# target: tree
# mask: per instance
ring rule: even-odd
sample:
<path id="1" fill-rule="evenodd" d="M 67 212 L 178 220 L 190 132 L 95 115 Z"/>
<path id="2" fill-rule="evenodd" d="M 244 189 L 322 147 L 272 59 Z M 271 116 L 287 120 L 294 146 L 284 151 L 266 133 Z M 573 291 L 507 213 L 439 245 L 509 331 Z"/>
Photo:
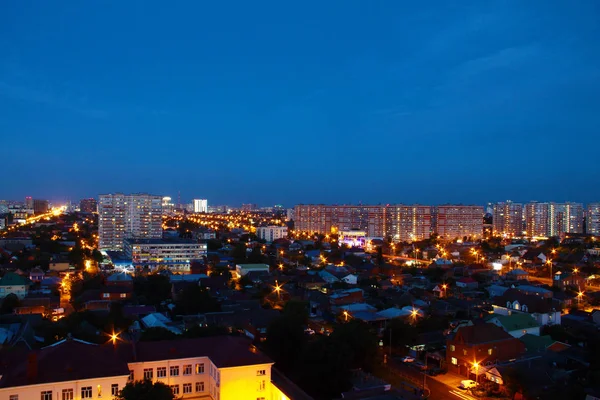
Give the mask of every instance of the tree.
<path id="1" fill-rule="evenodd" d="M 236 263 L 244 263 L 246 260 L 246 247 L 245 243 L 241 242 L 239 242 L 233 249 L 231 252 L 231 258 L 232 256 L 235 262 Z"/>
<path id="2" fill-rule="evenodd" d="M 170 387 L 159 381 L 153 383 L 149 380 L 144 380 L 142 381 L 128 382 L 124 388 L 122 389 L 117 398 L 120 400 L 137 400 L 141 399 L 150 400 L 173 400 L 175 397 Z"/>
<path id="3" fill-rule="evenodd" d="M 197 285 L 189 285 L 183 289 L 176 304 L 175 313 L 183 315 L 187 315 L 211 312 L 220 311 L 220 307 L 218 301 L 211 297 L 210 293 L 208 290 Z"/>
<path id="4" fill-rule="evenodd" d="M 166 299 L 171 298 L 171 284 L 168 276 L 165 276 L 157 274 L 153 274 L 145 278 L 139 278 L 134 281 L 134 288 L 137 296 L 144 296 L 148 303 L 156 306 Z"/>
<path id="5" fill-rule="evenodd" d="M 0 314 L 9 314 L 13 313 L 14 309 L 19 306 L 20 302 L 18 298 L 14 293 L 10 293 L 4 298 L 0 307 Z"/>

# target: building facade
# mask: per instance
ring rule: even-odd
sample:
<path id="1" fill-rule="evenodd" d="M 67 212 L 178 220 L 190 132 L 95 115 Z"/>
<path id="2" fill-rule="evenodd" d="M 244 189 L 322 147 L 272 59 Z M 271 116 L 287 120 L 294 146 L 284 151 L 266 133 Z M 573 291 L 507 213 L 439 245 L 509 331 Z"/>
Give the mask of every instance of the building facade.
<path id="1" fill-rule="evenodd" d="M 145 194 L 126 195 L 122 194 L 109 194 L 107 195 L 100 195 L 98 204 L 99 246 L 100 250 L 122 250 L 124 239 L 132 238 L 149 239 L 162 237 L 162 197 Z"/>
<path id="2" fill-rule="evenodd" d="M 74 339 L 67 339 L 16 360 L 0 377 L 0 400 L 24 400 L 33 399 L 52 400 L 61 399 L 65 400 L 115 398 L 128 381 L 150 380 L 168 385 L 177 399 L 244 400 L 290 400 L 271 380 L 272 361 L 257 350 L 244 338 L 228 336 L 161 341 L 157 342 L 122 343 L 118 340 L 113 344 L 96 345 Z"/>
<path id="3" fill-rule="evenodd" d="M 470 205 L 442 205 L 434 207 L 434 232 L 437 233 L 440 239 L 448 240 L 461 239 L 468 236 L 474 240 L 482 238 L 483 232 L 483 224 L 484 210 L 482 206 Z"/>
<path id="4" fill-rule="evenodd" d="M 295 218 L 295 230 L 325 234 L 356 230 L 367 232 L 369 237 L 390 237 L 395 241 L 409 241 L 421 240 L 429 237 L 431 233 L 432 221 L 431 207 L 422 205 L 382 205 L 372 206 L 360 205 L 356 206 L 348 205 L 297 205 L 294 210 Z"/>
<path id="5" fill-rule="evenodd" d="M 189 271 L 192 261 L 202 259 L 207 253 L 207 244 L 190 239 L 126 239 L 124 242 L 124 250 L 127 257 L 131 258 L 133 267 L 148 267 L 152 269 L 163 267 L 178 271 Z"/>
<path id="6" fill-rule="evenodd" d="M 34 199 L 33 202 L 33 210 L 34 214 L 38 215 L 47 213 L 49 210 L 49 204 L 48 200 Z"/>
<path id="7" fill-rule="evenodd" d="M 514 203 L 511 201 L 507 201 L 493 204 L 493 234 L 495 235 L 511 237 L 517 236 L 521 236 L 523 232 L 523 205 L 519 203 Z"/>
<path id="8" fill-rule="evenodd" d="M 96 199 L 92 198 L 87 198 L 89 199 L 84 199 L 80 200 L 80 211 L 83 212 L 88 213 L 92 213 L 97 212 L 97 203 Z"/>
<path id="9" fill-rule="evenodd" d="M 208 211 L 208 203 L 207 199 L 194 199 L 193 203 L 194 205 L 194 210 L 192 210 L 196 213 L 207 213 Z"/>
<path id="10" fill-rule="evenodd" d="M 593 235 L 600 235 L 600 202 L 595 203 L 591 203 L 587 205 L 586 214 L 586 233 Z"/>
<path id="11" fill-rule="evenodd" d="M 259 239 L 265 240 L 269 243 L 274 241 L 278 239 L 287 238 L 288 232 L 288 228 L 285 226 L 266 226 L 262 227 L 257 227 L 256 234 Z"/>
<path id="12" fill-rule="evenodd" d="M 530 202 L 525 205 L 525 230 L 528 237 L 543 237 L 550 236 L 550 226 L 551 216 L 550 203 Z"/>
<path id="13" fill-rule="evenodd" d="M 545 237 L 560 236 L 566 233 L 583 233 L 583 229 L 584 211 L 583 204 L 570 202 L 562 203 L 547 203 L 531 202 L 525 205 L 525 212 L 526 234 L 531 237 L 540 236 Z"/>

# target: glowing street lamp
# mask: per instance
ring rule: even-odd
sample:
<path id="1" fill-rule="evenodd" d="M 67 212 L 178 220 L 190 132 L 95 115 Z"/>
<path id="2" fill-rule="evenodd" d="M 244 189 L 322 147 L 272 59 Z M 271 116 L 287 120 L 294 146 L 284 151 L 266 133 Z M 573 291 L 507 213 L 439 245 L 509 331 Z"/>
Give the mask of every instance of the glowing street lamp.
<path id="1" fill-rule="evenodd" d="M 343 314 L 345 318 L 345 321 L 348 321 L 349 314 L 347 310 L 345 310 L 344 309 Z"/>

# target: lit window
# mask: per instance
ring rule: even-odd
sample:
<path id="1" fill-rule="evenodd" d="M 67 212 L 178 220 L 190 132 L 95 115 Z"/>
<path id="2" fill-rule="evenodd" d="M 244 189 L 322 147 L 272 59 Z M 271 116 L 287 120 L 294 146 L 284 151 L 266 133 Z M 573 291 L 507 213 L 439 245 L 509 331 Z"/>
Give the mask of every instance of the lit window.
<path id="1" fill-rule="evenodd" d="M 204 382 L 196 382 L 195 386 L 196 390 L 196 392 L 203 392 L 205 391 Z"/>
<path id="2" fill-rule="evenodd" d="M 81 390 L 81 398 L 84 399 L 88 398 L 92 398 L 92 387 L 90 386 L 86 386 L 88 387 L 82 387 Z"/>
<path id="3" fill-rule="evenodd" d="M 120 296 L 122 298 L 126 298 L 126 293 L 121 293 Z"/>
<path id="4" fill-rule="evenodd" d="M 183 368 L 183 375 L 191 375 L 192 373 L 192 365 L 184 365 Z"/>
<path id="5" fill-rule="evenodd" d="M 187 394 L 192 393 L 192 384 L 190 383 L 184 383 L 183 386 L 183 394 Z"/>
<path id="6" fill-rule="evenodd" d="M 451 358 L 451 362 L 453 365 L 457 365 L 458 363 L 458 362 L 457 358 L 453 357 Z"/>
<path id="7" fill-rule="evenodd" d="M 179 376 L 179 366 L 171 366 L 170 369 L 170 376 Z"/>
<path id="8" fill-rule="evenodd" d="M 101 385 L 98 385 L 97 388 L 97 397 L 100 398 L 102 397 L 102 389 Z"/>
<path id="9" fill-rule="evenodd" d="M 52 391 L 42 391 L 41 394 L 41 400 L 52 400 Z"/>
<path id="10" fill-rule="evenodd" d="M 108 293 L 103 293 L 103 298 L 109 298 L 110 296 L 110 294 Z"/>
<path id="11" fill-rule="evenodd" d="M 171 385 L 170 387 L 174 395 L 179 395 L 179 385 Z"/>
<path id="12" fill-rule="evenodd" d="M 118 396 L 119 392 L 119 385 L 117 384 L 112 384 L 111 387 L 111 395 L 114 397 Z"/>
<path id="13" fill-rule="evenodd" d="M 167 376 L 166 367 L 158 367 L 157 370 L 157 378 L 163 378 Z"/>
<path id="14" fill-rule="evenodd" d="M 153 378 L 153 368 L 146 368 L 148 369 L 144 369 L 143 372 L 144 379 L 152 380 Z"/>
<path id="15" fill-rule="evenodd" d="M 489 349 L 488 350 L 488 355 L 492 355 L 493 350 L 491 348 Z"/>
<path id="16" fill-rule="evenodd" d="M 455 348 L 455 345 L 450 345 L 450 349 L 453 353 L 456 349 Z"/>

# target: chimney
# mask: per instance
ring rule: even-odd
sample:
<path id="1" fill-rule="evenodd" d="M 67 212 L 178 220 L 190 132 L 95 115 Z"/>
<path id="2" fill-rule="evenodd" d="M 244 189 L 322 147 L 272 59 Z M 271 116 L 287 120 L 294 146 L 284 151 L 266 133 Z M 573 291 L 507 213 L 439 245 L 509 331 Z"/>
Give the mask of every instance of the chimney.
<path id="1" fill-rule="evenodd" d="M 35 353 L 30 353 L 28 356 L 27 372 L 26 373 L 27 379 L 29 383 L 33 382 L 37 379 L 38 373 L 38 363 L 37 354 Z"/>

